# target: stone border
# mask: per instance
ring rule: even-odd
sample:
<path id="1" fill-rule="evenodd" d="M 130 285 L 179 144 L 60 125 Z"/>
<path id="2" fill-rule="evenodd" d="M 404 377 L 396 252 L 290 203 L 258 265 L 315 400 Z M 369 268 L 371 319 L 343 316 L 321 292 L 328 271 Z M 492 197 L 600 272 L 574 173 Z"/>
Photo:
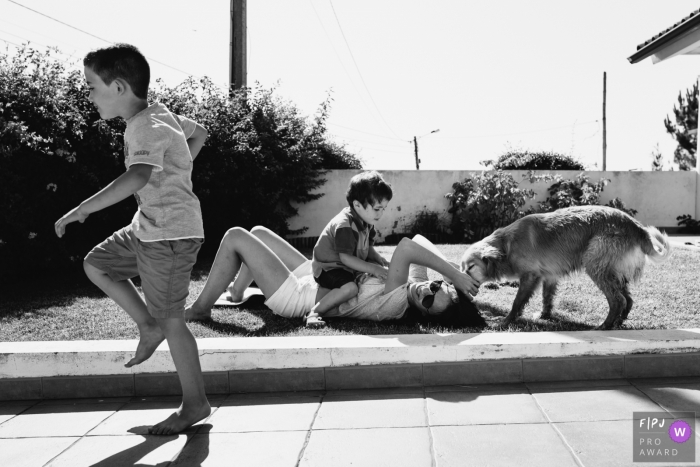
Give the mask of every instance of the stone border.
<path id="1" fill-rule="evenodd" d="M 609 331 L 419 335 L 282 337 L 256 338 L 214 338 L 198 340 L 207 391 L 212 394 L 246 392 L 287 391 L 481 384 L 599 379 L 700 376 L 700 329 L 679 330 Z M 68 341 L 0 343 L 0 400 L 52 398 L 169 395 L 179 393 L 179 385 L 167 347 L 163 345 L 149 361 L 130 369 L 122 367 L 134 352 L 136 340 L 116 341 Z"/>

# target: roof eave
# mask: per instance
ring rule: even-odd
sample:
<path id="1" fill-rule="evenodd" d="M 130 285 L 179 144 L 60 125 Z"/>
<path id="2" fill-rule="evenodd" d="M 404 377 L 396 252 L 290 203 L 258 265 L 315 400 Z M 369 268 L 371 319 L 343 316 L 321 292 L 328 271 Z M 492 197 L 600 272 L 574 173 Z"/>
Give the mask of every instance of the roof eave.
<path id="1" fill-rule="evenodd" d="M 696 27 L 700 26 L 700 14 L 696 14 L 673 29 L 640 49 L 634 54 L 628 58 L 631 64 L 637 63 L 656 53 L 660 49 L 664 46 L 675 41 Z"/>

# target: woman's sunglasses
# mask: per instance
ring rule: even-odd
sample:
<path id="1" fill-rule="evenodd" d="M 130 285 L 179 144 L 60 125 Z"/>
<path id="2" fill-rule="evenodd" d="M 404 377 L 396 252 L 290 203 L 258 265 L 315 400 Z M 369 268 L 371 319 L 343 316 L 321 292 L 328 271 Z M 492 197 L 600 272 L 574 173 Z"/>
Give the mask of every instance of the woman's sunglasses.
<path id="1" fill-rule="evenodd" d="M 440 290 L 441 286 L 444 281 L 440 280 L 430 282 L 429 289 L 432 294 L 424 297 L 421 303 L 427 310 L 433 305 L 436 293 Z"/>

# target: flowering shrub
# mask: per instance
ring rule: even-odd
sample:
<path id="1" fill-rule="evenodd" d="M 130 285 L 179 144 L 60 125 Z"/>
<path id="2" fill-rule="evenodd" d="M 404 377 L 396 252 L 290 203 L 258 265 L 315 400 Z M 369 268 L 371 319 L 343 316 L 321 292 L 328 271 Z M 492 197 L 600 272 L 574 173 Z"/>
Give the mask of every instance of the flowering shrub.
<path id="1" fill-rule="evenodd" d="M 584 170 L 584 165 L 570 156 L 556 153 L 543 151 L 537 152 L 510 150 L 501 156 L 495 161 L 491 160 L 483 161 L 482 164 L 494 170 Z"/>
<path id="2" fill-rule="evenodd" d="M 123 136 L 125 124 L 122 119 L 102 120 L 88 99 L 82 69 L 68 69 L 64 63 L 54 60 L 54 51 L 42 52 L 23 47 L 13 57 L 0 51 L 0 203 L 0 279 L 78 263 L 93 246 L 117 229 L 129 223 L 136 209 L 136 202 L 131 198 L 90 216 L 85 225 L 71 224 L 62 240 L 56 237 L 53 227 L 59 217 L 124 173 Z M 215 250 L 225 230 L 233 226 L 267 225 L 282 235 L 292 234 L 286 221 L 297 213 L 290 202 L 305 202 L 323 196 L 309 192 L 326 182 L 322 177 L 325 170 L 339 168 L 361 168 L 361 162 L 345 149 L 327 140 L 325 124 L 330 107 L 330 97 L 323 103 L 312 122 L 301 116 L 295 106 L 276 97 L 273 90 L 246 90 L 229 93 L 221 90 L 205 78 L 197 82 L 191 79 L 172 89 L 157 81 L 149 94 L 149 101 L 159 100 L 175 112 L 198 121 L 210 131 L 207 142 L 195 161 L 193 175 L 194 191 L 201 201 L 207 238 L 203 252 Z"/>
<path id="3" fill-rule="evenodd" d="M 445 195 L 450 202 L 449 213 L 453 214 L 451 229 L 453 233 L 464 232 L 462 240 L 469 242 L 478 241 L 491 233 L 498 228 L 506 226 L 530 212 L 521 210 L 528 200 L 535 198 L 535 192 L 530 189 L 521 189 L 518 184 L 510 174 L 499 170 L 492 172 L 484 172 L 472 178 L 467 178 L 462 182 L 453 183 L 453 192 Z"/>

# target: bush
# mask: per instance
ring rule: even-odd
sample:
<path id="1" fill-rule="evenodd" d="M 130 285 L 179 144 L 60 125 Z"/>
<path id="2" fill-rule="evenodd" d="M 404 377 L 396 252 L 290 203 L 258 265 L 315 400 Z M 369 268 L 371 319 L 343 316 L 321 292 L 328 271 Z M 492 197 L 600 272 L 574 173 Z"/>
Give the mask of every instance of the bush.
<path id="1" fill-rule="evenodd" d="M 472 178 L 467 178 L 462 182 L 453 183 L 453 192 L 445 195 L 450 201 L 450 207 L 448 212 L 452 214 L 452 222 L 451 229 L 457 235 L 462 232 L 461 240 L 468 242 L 477 241 L 487 236 L 498 228 L 503 227 L 524 216 L 528 213 L 521 210 L 528 200 L 535 197 L 534 191 L 530 189 L 520 189 L 517 183 L 511 175 L 498 170 L 494 172 L 484 172 Z"/>
<path id="2" fill-rule="evenodd" d="M 531 172 L 524 176 L 530 178 L 531 182 L 543 180 L 547 181 L 555 180 L 555 183 L 548 188 L 549 196 L 542 202 L 538 202 L 538 212 L 551 212 L 561 208 L 576 206 L 593 205 L 600 205 L 600 195 L 610 180 L 601 178 L 598 182 L 592 183 L 584 173 L 580 173 L 575 179 L 564 179 L 559 175 L 552 176 L 550 175 L 538 176 Z M 638 211 L 630 208 L 626 208 L 623 201 L 618 198 L 616 198 L 608 202 L 607 206 L 618 209 L 634 217 Z"/>
<path id="3" fill-rule="evenodd" d="M 677 216 L 678 225 L 682 227 L 679 229 L 679 233 L 690 234 L 700 234 L 700 221 L 693 219 L 691 215 L 687 214 L 685 215 Z"/>
<path id="4" fill-rule="evenodd" d="M 513 151 L 506 152 L 495 161 L 491 160 L 483 161 L 482 164 L 494 170 L 585 170 L 583 164 L 569 156 L 552 152 Z"/>
<path id="5" fill-rule="evenodd" d="M 62 63 L 53 59 L 53 50 L 42 53 L 23 47 L 12 57 L 0 51 L 0 198 L 3 208 L 0 218 L 0 278 L 75 266 L 93 246 L 117 229 L 129 223 L 137 205 L 131 198 L 89 217 L 85 226 L 75 224 L 68 227 L 67 235 L 59 240 L 53 230 L 54 221 L 105 186 L 124 172 L 123 140 L 124 122 L 120 118 L 103 122 L 88 99 L 82 71 L 66 69 Z M 194 165 L 193 178 L 194 190 L 201 202 L 207 239 L 202 253 L 214 252 L 225 230 L 235 225 L 247 227 L 263 223 L 282 235 L 302 232 L 289 230 L 288 219 L 297 213 L 290 202 L 307 202 L 323 195 L 309 193 L 324 183 L 323 172 L 331 168 L 361 168 L 361 162 L 340 146 L 327 139 L 325 124 L 330 107 L 330 97 L 323 103 L 312 121 L 303 118 L 295 106 L 276 97 L 273 90 L 245 90 L 229 94 L 215 87 L 208 78 L 196 82 L 191 79 L 171 89 L 156 81 L 148 99 L 161 101 L 173 111 L 198 121 L 208 129 L 209 137 Z"/>

